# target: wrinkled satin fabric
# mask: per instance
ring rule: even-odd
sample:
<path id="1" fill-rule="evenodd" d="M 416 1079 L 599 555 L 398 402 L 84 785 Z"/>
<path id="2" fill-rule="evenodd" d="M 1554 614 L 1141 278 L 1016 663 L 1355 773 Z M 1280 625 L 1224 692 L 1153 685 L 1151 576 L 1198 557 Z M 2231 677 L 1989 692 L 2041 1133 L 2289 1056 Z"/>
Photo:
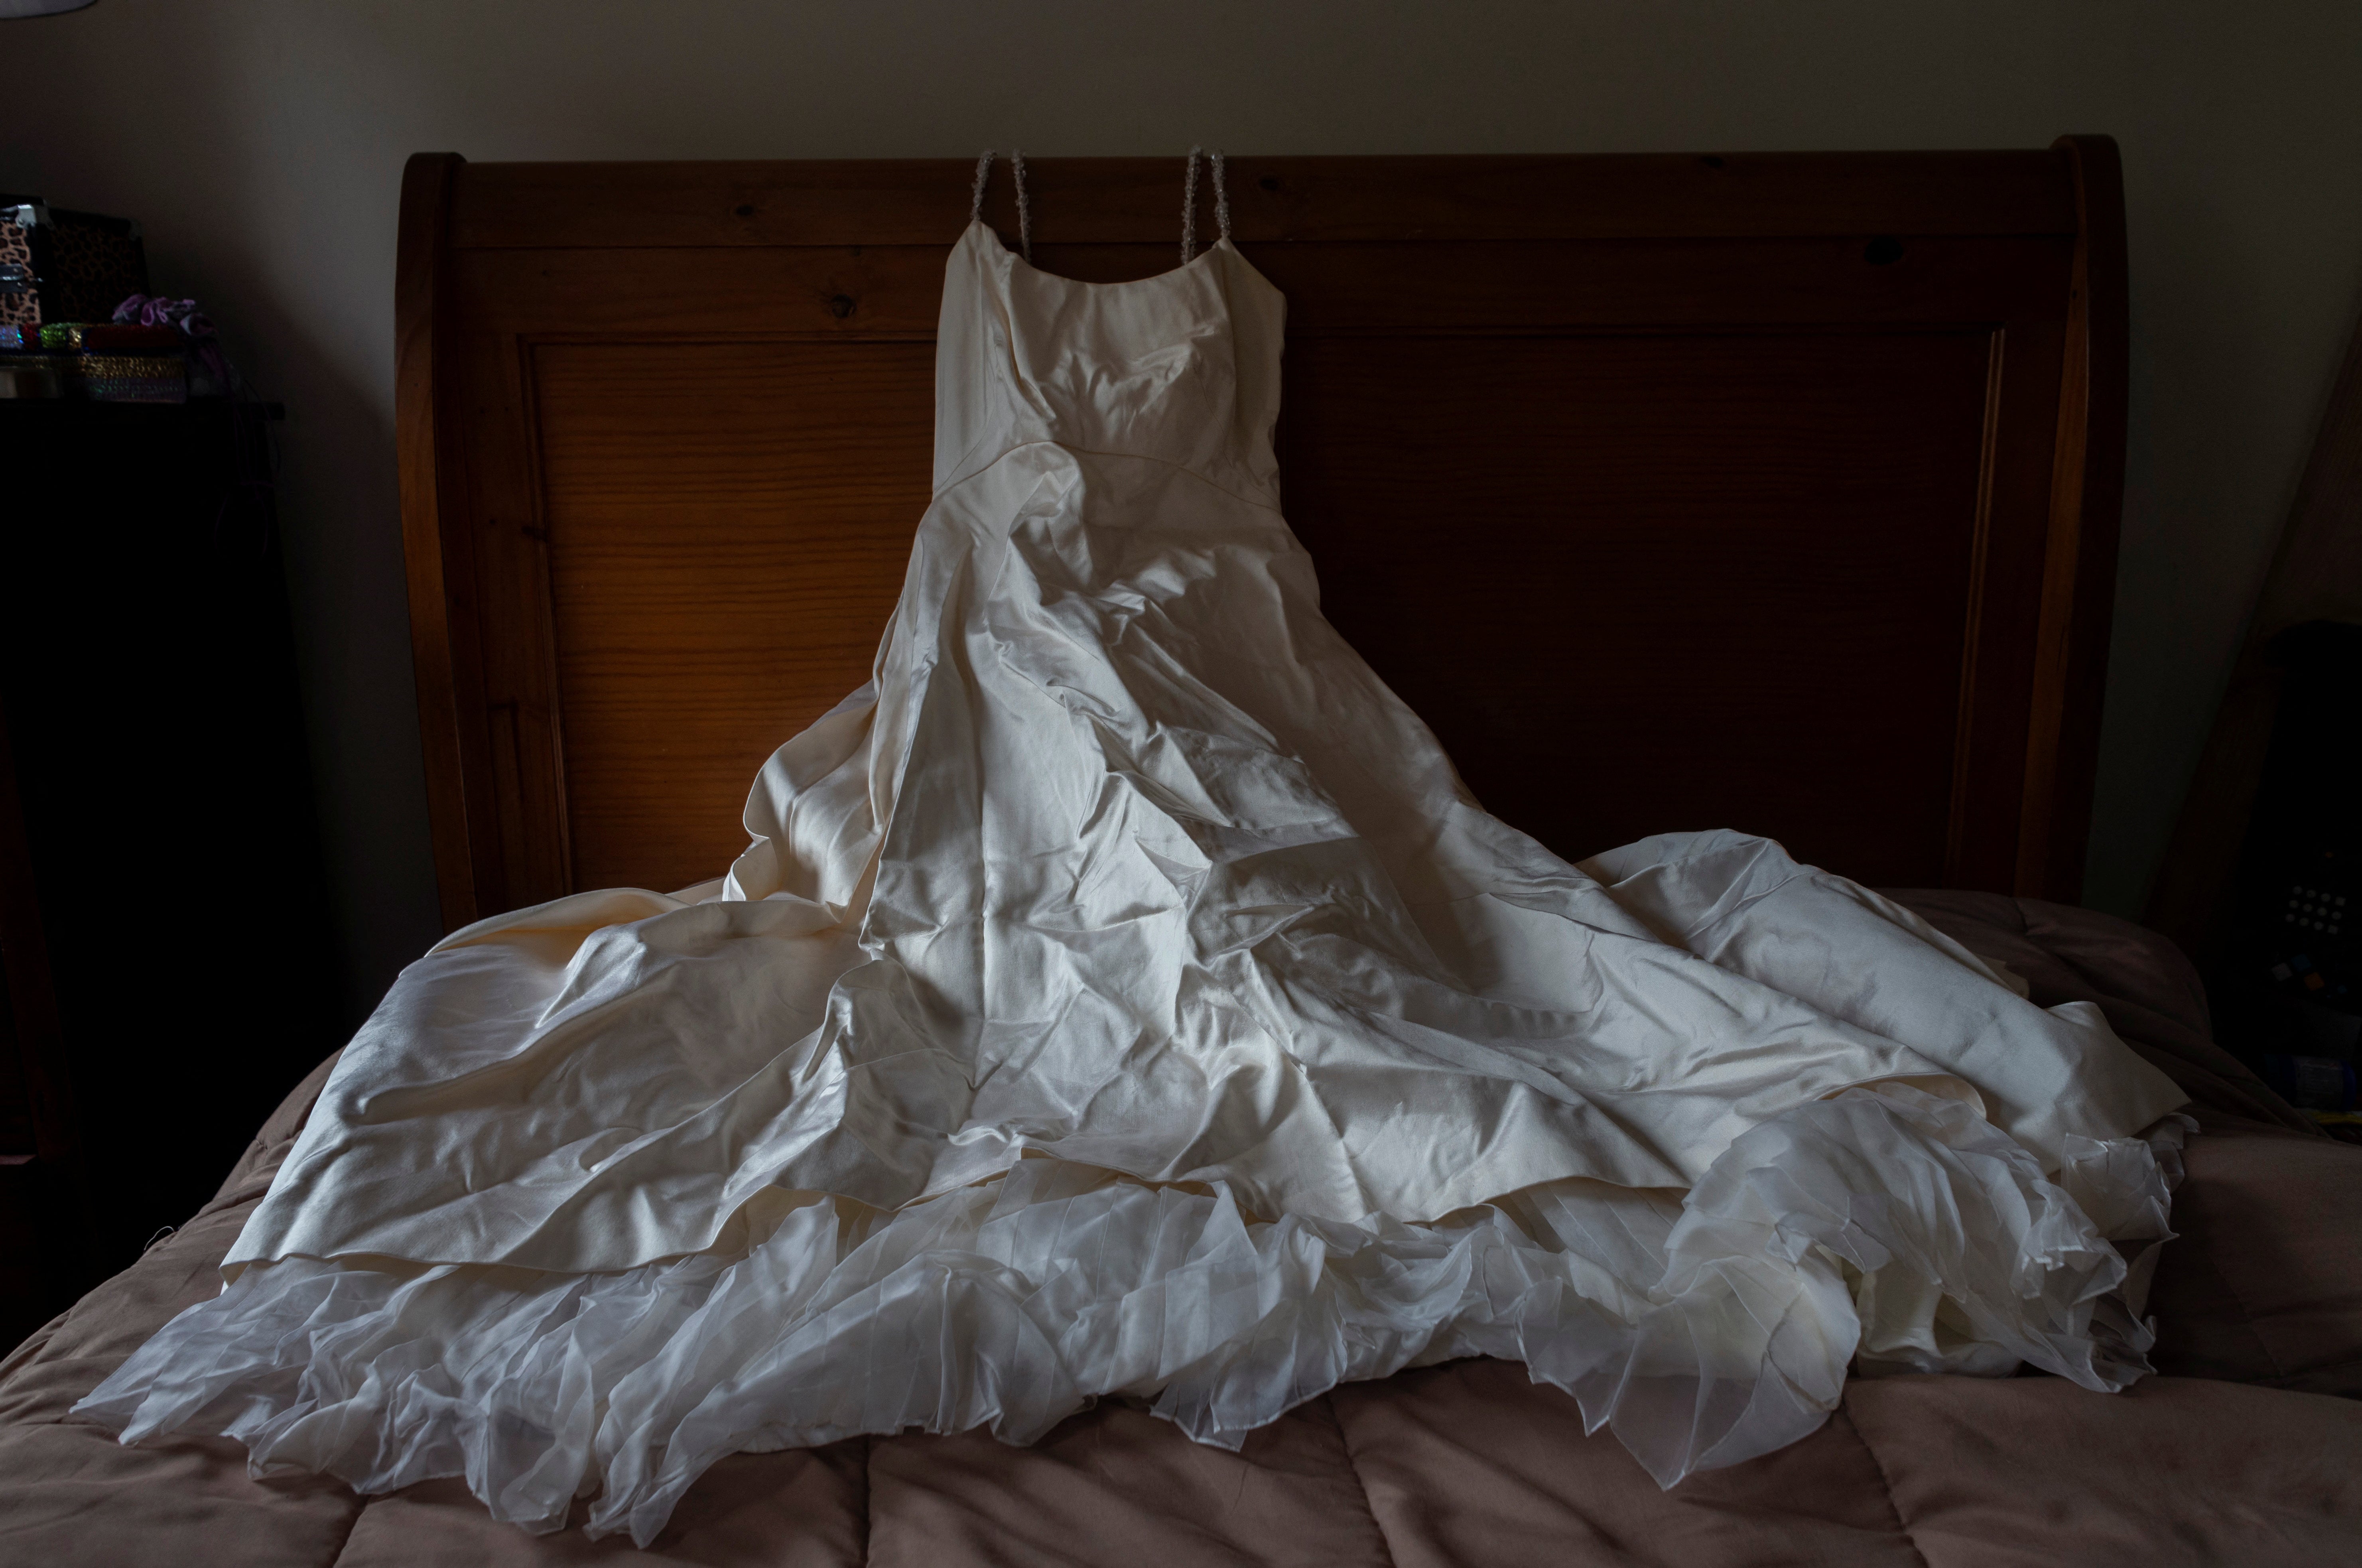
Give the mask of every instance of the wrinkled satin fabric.
<path id="1" fill-rule="evenodd" d="M 722 1454 L 919 1426 L 1032 1439 L 1096 1396 L 1141 1397 L 1203 1441 L 1229 1443 L 1338 1382 L 1472 1353 L 1515 1357 L 1573 1393 L 1666 1484 L 1809 1433 L 1856 1370 L 2049 1371 L 2110 1389 L 2144 1371 L 2139 1272 L 2115 1243 L 2164 1237 L 2182 1095 L 2084 1006 L 2036 1009 L 1981 961 L 1898 906 L 1737 833 L 1669 834 L 1572 866 L 1480 810 L 1430 734 L 1321 619 L 1312 566 L 1280 515 L 1275 458 L 1283 300 L 1226 240 L 1178 271 L 1131 284 L 1085 285 L 1031 269 L 977 224 L 951 255 L 939 340 L 935 490 L 869 682 L 766 763 L 745 813 L 752 845 L 717 886 L 585 893 L 469 926 L 407 970 L 343 1056 L 293 1153 L 228 1257 L 223 1295 L 179 1317 L 78 1408 L 124 1432 L 228 1431 L 268 1469 L 327 1470 L 369 1491 L 459 1474 L 500 1517 L 553 1530 L 588 1496 L 590 1529 L 649 1541 L 694 1477 Z"/>

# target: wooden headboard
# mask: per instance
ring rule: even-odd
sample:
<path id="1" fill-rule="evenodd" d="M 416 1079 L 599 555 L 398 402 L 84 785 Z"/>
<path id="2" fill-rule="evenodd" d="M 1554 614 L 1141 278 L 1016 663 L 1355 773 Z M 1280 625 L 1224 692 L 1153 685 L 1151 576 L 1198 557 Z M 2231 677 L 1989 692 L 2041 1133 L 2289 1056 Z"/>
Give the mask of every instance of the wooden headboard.
<path id="1" fill-rule="evenodd" d="M 1330 619 L 1434 728 L 1487 808 L 1573 857 L 1660 830 L 1729 825 L 1782 838 L 1795 855 L 1873 884 L 1984 888 L 2072 900 L 2081 883 L 2112 595 L 2124 441 L 2125 272 L 2119 162 L 2107 138 L 2066 138 L 2048 150 L 1891 154 L 1231 160 L 1237 242 L 1290 300 L 1280 447 L 1287 513 L 1318 564 Z M 420 154 L 404 174 L 398 278 L 400 469 L 418 687 L 443 916 L 450 925 L 584 887 L 679 887 L 717 875 L 739 849 L 744 793 L 767 753 L 864 679 L 929 491 L 933 347 L 943 261 L 967 216 L 966 161 L 491 165 Z M 1032 162 L 1036 259 L 1047 270 L 1099 281 L 1145 276 L 1176 261 L 1180 159 Z M 1005 180 L 986 215 L 1014 231 Z"/>

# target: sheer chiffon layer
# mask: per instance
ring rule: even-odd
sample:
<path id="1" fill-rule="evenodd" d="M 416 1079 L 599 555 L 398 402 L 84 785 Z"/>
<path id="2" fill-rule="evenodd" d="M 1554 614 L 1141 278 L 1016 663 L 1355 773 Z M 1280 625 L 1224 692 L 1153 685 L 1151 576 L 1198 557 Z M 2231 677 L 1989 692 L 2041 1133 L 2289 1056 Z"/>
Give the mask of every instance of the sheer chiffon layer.
<path id="1" fill-rule="evenodd" d="M 820 1444 L 857 1434 L 984 1428 L 1027 1443 L 1097 1397 L 1138 1397 L 1198 1440 L 1226 1446 L 1336 1384 L 1468 1354 L 1513 1358 L 1577 1398 L 1592 1429 L 1606 1424 L 1661 1484 L 1783 1447 L 1823 1421 L 1859 1349 L 1862 1369 L 2003 1373 L 2024 1362 L 2096 1389 L 2117 1389 L 2147 1369 L 2137 1289 L 2147 1271 L 2114 1243 L 2161 1240 L 2182 1127 L 2170 1118 L 2143 1140 L 2081 1140 L 2057 1178 L 1963 1103 L 1891 1083 L 1798 1106 L 1740 1137 L 1687 1194 L 1571 1178 L 1428 1222 L 1255 1217 L 1225 1187 L 1153 1185 L 1064 1160 L 1028 1158 L 997 1177 L 896 1210 L 781 1192 L 742 1252 L 696 1254 L 613 1273 L 563 1275 L 494 1265 L 380 1266 L 295 1257 L 248 1267 L 218 1297 L 179 1316 L 77 1408 L 135 1439 L 171 1430 L 230 1435 L 248 1447 L 253 1473 L 327 1472 L 369 1493 L 457 1474 L 501 1518 L 538 1532 L 563 1529 L 576 1498 L 590 1497 L 588 1530 L 650 1542 L 697 1475 L 730 1452 Z"/>

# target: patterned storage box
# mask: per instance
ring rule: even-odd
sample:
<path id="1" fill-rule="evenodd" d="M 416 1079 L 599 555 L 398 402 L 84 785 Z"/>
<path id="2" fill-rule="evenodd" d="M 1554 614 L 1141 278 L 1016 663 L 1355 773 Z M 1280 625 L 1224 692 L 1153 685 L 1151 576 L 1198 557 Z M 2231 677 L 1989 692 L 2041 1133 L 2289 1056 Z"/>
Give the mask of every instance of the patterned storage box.
<path id="1" fill-rule="evenodd" d="M 42 281 L 45 320 L 109 322 L 116 306 L 132 294 L 148 293 L 149 280 L 141 227 L 135 220 L 53 207 L 51 271 Z"/>
<path id="2" fill-rule="evenodd" d="M 107 321 L 124 298 L 148 291 L 147 269 L 140 226 L 131 220 L 49 206 L 35 196 L 0 195 L 0 323 L 31 326 L 58 321 Z"/>
<path id="3" fill-rule="evenodd" d="M 36 204 L 16 203 L 10 198 L 0 198 L 0 326 L 38 326 L 41 319 L 32 239 L 39 209 Z"/>
<path id="4" fill-rule="evenodd" d="M 182 403 L 188 398 L 187 361 L 183 355 L 85 354 L 59 357 L 59 362 L 68 367 L 66 384 L 68 394 L 103 402 Z"/>

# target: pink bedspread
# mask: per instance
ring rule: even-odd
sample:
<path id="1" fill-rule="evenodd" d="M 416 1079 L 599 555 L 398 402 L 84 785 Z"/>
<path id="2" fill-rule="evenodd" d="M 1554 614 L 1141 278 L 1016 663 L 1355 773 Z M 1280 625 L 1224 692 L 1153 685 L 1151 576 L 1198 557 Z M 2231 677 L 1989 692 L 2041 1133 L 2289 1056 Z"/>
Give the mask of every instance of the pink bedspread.
<path id="1" fill-rule="evenodd" d="M 2186 962 L 2161 938 L 2091 912 L 1992 895 L 1933 892 L 1903 897 L 1957 939 L 2028 977 L 2038 1003 L 2084 997 L 2191 1094 L 2200 1123 L 2149 1309 L 2159 1319 L 2158 1374 L 2119 1397 L 2092 1394 L 2049 1376 L 1858 1380 L 1826 1427 L 1789 1450 L 1661 1492 L 1610 1436 L 1585 1437 L 1574 1402 L 1508 1364 L 1469 1361 L 1340 1388 L 1258 1433 L 1238 1455 L 1196 1445 L 1146 1414 L 1111 1404 L 1074 1418 L 1034 1449 L 1011 1449 L 984 1435 L 856 1440 L 822 1450 L 732 1457 L 697 1484 L 651 1551 L 569 1531 L 537 1539 L 492 1522 L 456 1479 L 369 1499 L 309 1475 L 250 1480 L 235 1442 L 182 1439 L 128 1449 L 66 1410 L 165 1319 L 217 1288 L 215 1267 L 300 1130 L 326 1064 L 271 1116 L 214 1201 L 188 1224 L 35 1335 L 0 1367 L 0 1563 L 165 1563 L 179 1568 L 643 1561 L 712 1564 L 1992 1564 L 2362 1562 L 2362 1149 L 2323 1139 L 2208 1037 L 2202 994 Z"/>

